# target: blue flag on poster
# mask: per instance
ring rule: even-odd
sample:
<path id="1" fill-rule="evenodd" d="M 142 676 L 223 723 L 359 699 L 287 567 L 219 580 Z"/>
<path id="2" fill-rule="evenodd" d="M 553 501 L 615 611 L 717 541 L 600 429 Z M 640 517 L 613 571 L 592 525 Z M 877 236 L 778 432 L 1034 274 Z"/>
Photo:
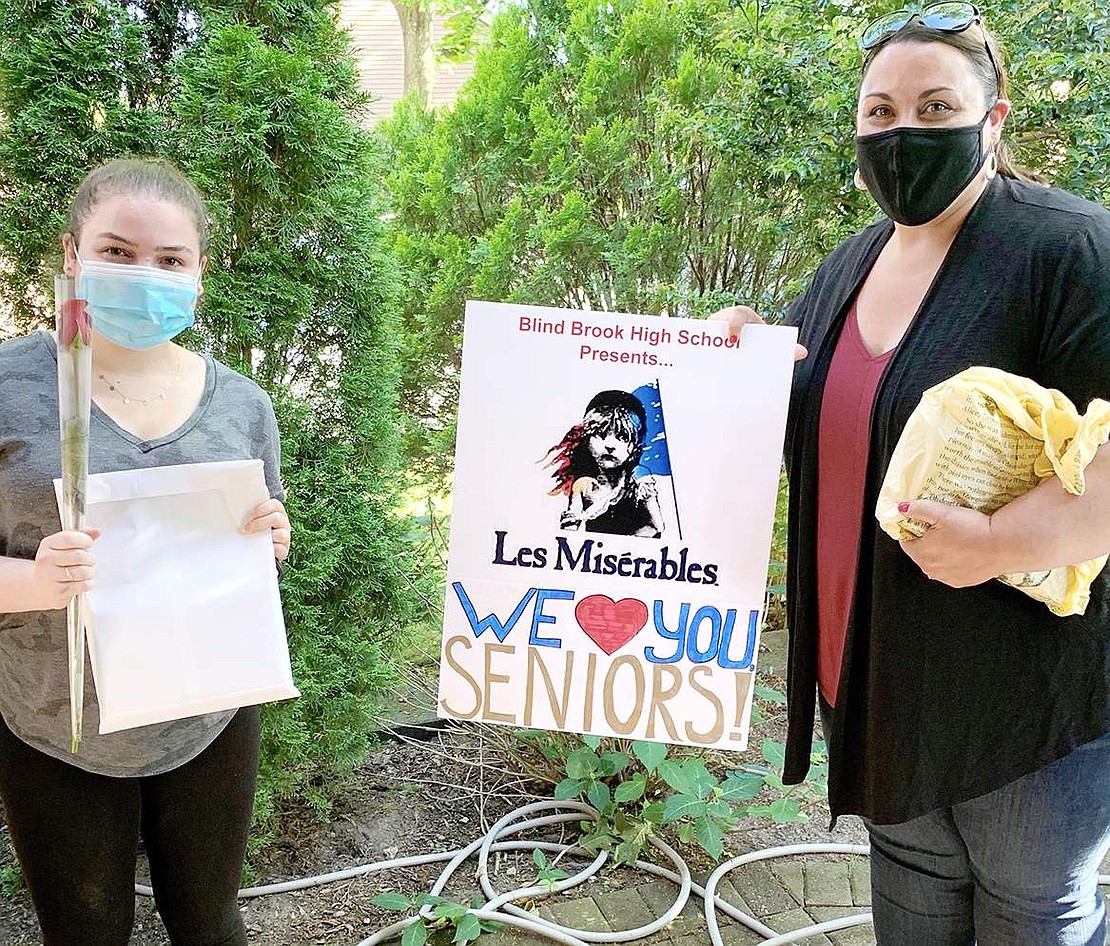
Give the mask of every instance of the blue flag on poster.
<path id="1" fill-rule="evenodd" d="M 660 392 L 657 382 L 639 387 L 633 393 L 644 406 L 647 423 L 644 439 L 644 449 L 635 472 L 636 476 L 654 475 L 670 477 L 672 473 L 669 453 L 667 444 L 665 423 Z"/>
<path id="2" fill-rule="evenodd" d="M 643 405 L 646 418 L 646 427 L 643 440 L 644 446 L 639 462 L 634 473 L 635 477 L 653 476 L 659 495 L 661 507 L 665 520 L 672 521 L 681 539 L 681 525 L 666 432 L 666 427 L 659 385 L 658 381 L 637 387 L 632 393 Z"/>

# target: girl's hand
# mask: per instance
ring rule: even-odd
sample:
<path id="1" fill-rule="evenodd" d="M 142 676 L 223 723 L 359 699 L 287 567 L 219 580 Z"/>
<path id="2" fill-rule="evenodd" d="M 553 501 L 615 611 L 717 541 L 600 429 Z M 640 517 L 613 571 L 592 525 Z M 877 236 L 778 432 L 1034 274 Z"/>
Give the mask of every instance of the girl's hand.
<path id="1" fill-rule="evenodd" d="M 560 517 L 560 530 L 577 530 L 582 527 L 583 521 L 580 514 L 567 510 L 562 513 Z"/>
<path id="2" fill-rule="evenodd" d="M 35 610 L 53 610 L 65 608 L 74 596 L 87 592 L 92 588 L 96 561 L 91 549 L 95 541 L 102 533 L 97 529 L 63 531 L 47 536 L 40 543 L 33 564 Z"/>
<path id="3" fill-rule="evenodd" d="M 278 499 L 270 499 L 255 507 L 248 516 L 241 530 L 246 534 L 256 533 L 269 529 L 271 533 L 275 559 L 279 562 L 284 561 L 288 554 L 291 541 L 291 524 L 283 504 Z"/>
<path id="4" fill-rule="evenodd" d="M 766 324 L 762 318 L 752 309 L 748 306 L 738 305 L 719 310 L 708 317 L 710 320 L 721 321 L 725 323 L 730 336 L 739 335 L 743 327 L 748 324 Z M 799 344 L 795 347 L 794 361 L 799 361 L 807 357 L 809 351 L 803 346 Z"/>
<path id="5" fill-rule="evenodd" d="M 591 477 L 583 477 L 575 482 L 570 503 L 564 517 L 573 513 L 578 520 L 583 521 L 592 520 L 604 514 L 619 499 L 623 489 L 619 486 L 605 484 Z M 573 528 L 571 525 L 562 528 Z"/>

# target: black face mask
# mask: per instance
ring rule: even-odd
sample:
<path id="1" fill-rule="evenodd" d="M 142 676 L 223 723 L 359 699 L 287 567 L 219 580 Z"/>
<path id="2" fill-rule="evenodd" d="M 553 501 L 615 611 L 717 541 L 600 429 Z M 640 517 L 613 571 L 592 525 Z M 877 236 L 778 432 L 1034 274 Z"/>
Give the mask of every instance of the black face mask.
<path id="1" fill-rule="evenodd" d="M 981 151 L 981 134 L 990 110 L 977 125 L 939 128 L 901 127 L 870 135 L 856 137 L 857 162 L 863 180 L 874 199 L 892 220 L 907 226 L 917 226 L 933 220 L 949 206 L 979 172 L 988 156 Z"/>

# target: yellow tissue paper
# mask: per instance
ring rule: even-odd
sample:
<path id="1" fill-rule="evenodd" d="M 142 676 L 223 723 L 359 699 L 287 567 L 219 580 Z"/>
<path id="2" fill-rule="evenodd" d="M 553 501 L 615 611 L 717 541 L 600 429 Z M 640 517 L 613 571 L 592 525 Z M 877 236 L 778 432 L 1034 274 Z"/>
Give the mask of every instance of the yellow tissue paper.
<path id="1" fill-rule="evenodd" d="M 1045 388 L 1028 379 L 988 367 L 973 367 L 927 390 L 911 415 L 895 449 L 878 498 L 875 514 L 883 531 L 898 540 L 920 537 L 928 527 L 899 513 L 898 502 L 925 499 L 974 509 L 989 515 L 1048 477 L 1057 476 L 1068 493 L 1079 496 L 1085 490 L 1084 469 L 1110 434 L 1110 402 L 1095 398 L 1082 416 L 1069 399 L 1057 390 Z M 1089 600 L 1090 584 L 1106 563 L 1107 555 L 1089 561 L 1041 572 L 1003 575 L 998 579 L 1043 602 L 1057 615 L 1083 614 Z"/>

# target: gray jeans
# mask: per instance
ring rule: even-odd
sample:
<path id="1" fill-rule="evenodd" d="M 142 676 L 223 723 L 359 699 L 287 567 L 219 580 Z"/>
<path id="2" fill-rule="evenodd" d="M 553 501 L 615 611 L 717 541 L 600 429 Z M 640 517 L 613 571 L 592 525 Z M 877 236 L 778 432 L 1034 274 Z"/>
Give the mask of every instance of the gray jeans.
<path id="1" fill-rule="evenodd" d="M 1109 735 L 1074 749 L 1068 756 L 983 796 L 894 825 L 866 824 L 870 835 L 872 896 L 875 930 L 878 946 L 1085 946 L 1103 946 L 1107 941 L 1106 909 L 1097 887 L 1097 870 L 1110 845 L 1110 739 Z M 831 710 L 820 700 L 823 730 L 831 734 Z"/>

